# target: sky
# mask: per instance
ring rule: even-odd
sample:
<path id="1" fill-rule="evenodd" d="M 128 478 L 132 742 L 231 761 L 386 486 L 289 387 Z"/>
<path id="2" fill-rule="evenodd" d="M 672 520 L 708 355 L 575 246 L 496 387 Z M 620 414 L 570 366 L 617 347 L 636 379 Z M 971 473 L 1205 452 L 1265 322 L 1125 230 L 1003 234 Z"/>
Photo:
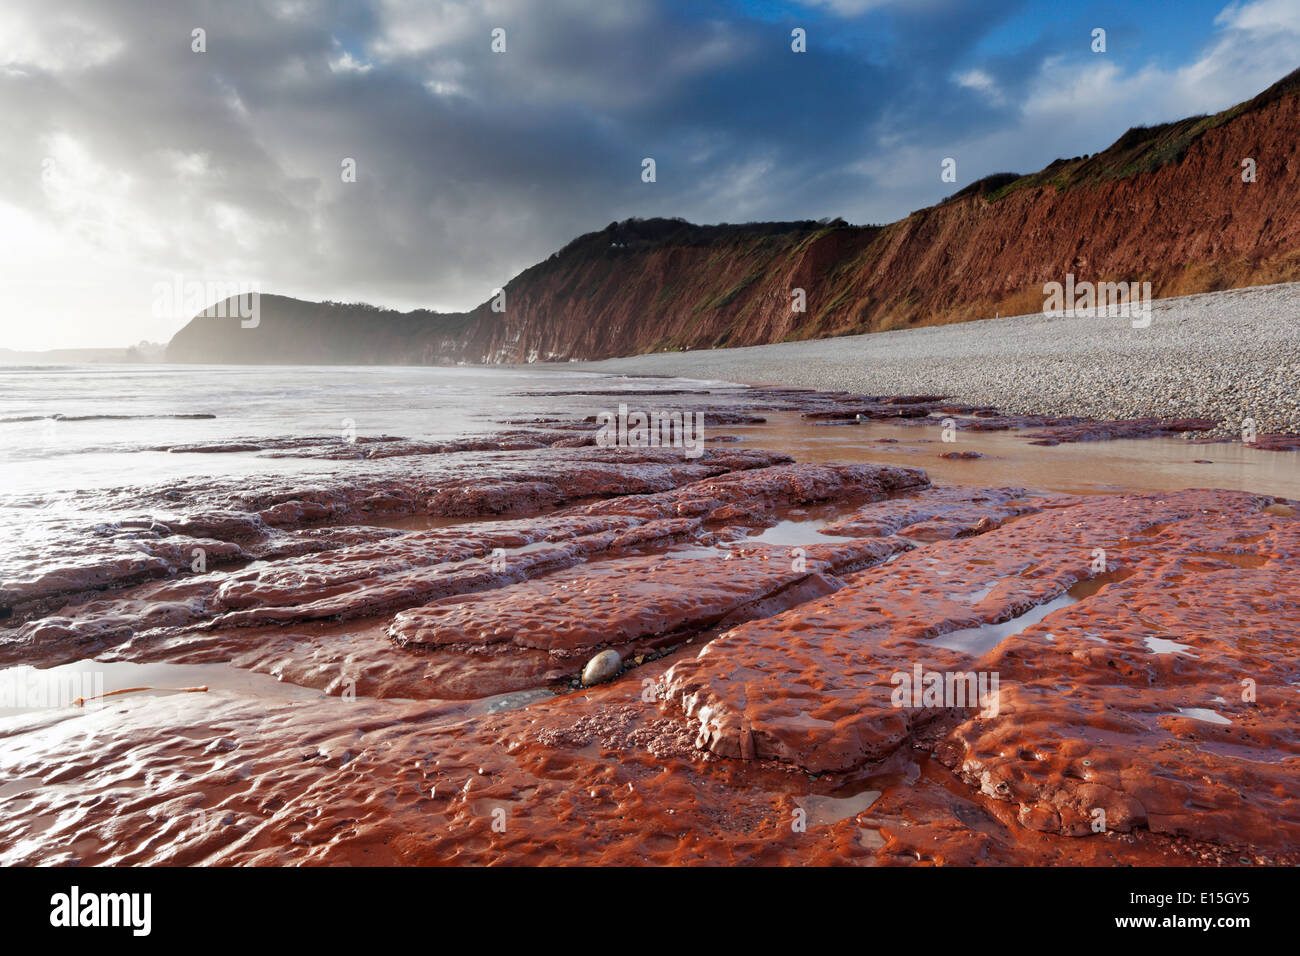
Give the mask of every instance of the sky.
<path id="1" fill-rule="evenodd" d="M 853 223 L 885 223 L 904 216 L 994 172 L 1034 172 L 1054 160 L 1102 150 L 1129 128 L 1214 112 L 1253 96 L 1300 65 L 1300 2 L 1293 0 L 1127 2 L 956 0 L 5 0 L 0 11 L 0 349 L 119 347 L 145 340 L 163 343 L 190 318 L 189 293 L 202 285 L 411 309 L 465 310 L 485 301 L 510 278 L 578 236 L 627 217 L 676 216 L 703 223 L 841 217 Z M 956 159 L 957 182 L 939 178 L 945 158 Z M 643 181 L 644 159 L 655 159 L 655 181 Z M 804 30 L 806 52 L 792 50 L 795 29 Z M 1096 29 L 1105 30 L 1105 52 L 1094 51 Z"/>

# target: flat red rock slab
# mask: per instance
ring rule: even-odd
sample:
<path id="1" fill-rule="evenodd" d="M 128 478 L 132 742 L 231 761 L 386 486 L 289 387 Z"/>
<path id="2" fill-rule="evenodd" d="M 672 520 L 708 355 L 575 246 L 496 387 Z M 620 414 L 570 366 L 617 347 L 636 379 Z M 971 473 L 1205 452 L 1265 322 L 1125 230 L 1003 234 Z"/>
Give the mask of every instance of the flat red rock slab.
<path id="1" fill-rule="evenodd" d="M 608 496 L 652 494 L 738 469 L 762 468 L 790 460 L 788 456 L 754 450 L 712 449 L 690 462 L 678 450 L 605 448 L 547 449 L 535 452 L 457 458 L 414 466 L 404 459 L 354 463 L 336 473 L 295 476 L 240 477 L 78 493 L 59 499 L 57 512 L 38 496 L 11 505 L 31 507 L 33 519 L 31 539 L 0 546 L 0 623 L 5 629 L 95 597 L 98 593 L 192 571 L 196 548 L 204 551 L 207 571 L 239 562 L 318 552 L 389 537 L 394 533 L 383 528 L 336 526 L 428 514 L 446 516 L 534 515 L 560 504 Z"/>
<path id="2" fill-rule="evenodd" d="M 995 718 L 964 721 L 938 748 L 939 757 L 973 786 L 1014 806 L 1024 827 L 1073 835 L 1138 827 L 1230 845 L 1285 848 L 1300 845 L 1300 723 L 1295 676 L 1300 668 L 1300 611 L 1294 567 L 1300 555 L 1300 520 L 1256 511 L 1245 501 L 1242 508 L 1169 524 L 1141 545 L 1118 553 L 1132 573 L 1103 587 L 1095 595 L 1010 638 L 979 664 L 1001 674 L 1000 708 Z"/>
<path id="3" fill-rule="evenodd" d="M 52 664 L 85 658 L 129 640 L 135 652 L 149 655 L 157 645 L 175 646 L 176 630 L 223 633 L 225 644 L 242 653 L 244 642 L 230 632 L 242 628 L 303 626 L 313 622 L 360 621 L 457 596 L 488 593 L 475 607 L 489 607 L 505 587 L 557 572 L 599 557 L 649 545 L 661 546 L 699 536 L 705 520 L 717 526 L 741 518 L 772 524 L 776 510 L 798 504 L 876 498 L 926 482 L 920 470 L 856 465 L 777 466 L 710 478 L 665 491 L 615 498 L 530 519 L 466 523 L 451 527 L 401 534 L 359 535 L 359 542 L 316 553 L 290 554 L 237 571 L 217 571 L 120 592 L 109 599 L 88 601 L 8 630 L 0 644 L 0 660 Z M 572 661 L 557 669 L 554 662 L 534 656 L 534 666 L 521 671 L 515 661 L 483 662 L 481 652 L 470 664 L 479 676 L 495 668 L 515 675 L 506 686 L 532 686 L 569 672 Z M 832 572 L 881 560 L 903 545 L 830 545 L 826 559 Z M 735 593 L 771 602 L 772 593 L 819 569 L 794 573 L 771 588 L 736 585 Z M 688 582 L 662 561 L 654 574 L 671 578 L 674 592 Z M 436 680 L 424 693 L 440 695 L 447 689 Z M 735 574 L 718 560 L 716 578 Z M 603 571 L 576 572 L 603 582 Z M 486 694 L 503 685 L 485 679 Z M 372 674 L 372 682 L 392 684 Z M 409 674 L 410 664 L 396 667 Z"/>
<path id="4" fill-rule="evenodd" d="M 1281 451 L 1287 451 L 1300 449 L 1300 435 L 1278 433 L 1261 435 L 1257 436 L 1253 442 L 1249 442 L 1247 446 L 1258 450 Z"/>
<path id="5" fill-rule="evenodd" d="M 504 646 L 546 651 L 563 673 L 576 673 L 595 651 L 606 646 L 622 650 L 625 656 L 680 642 L 713 627 L 778 613 L 794 605 L 832 592 L 842 584 L 833 574 L 877 563 L 907 548 L 905 543 L 864 540 L 794 549 L 749 546 L 709 555 L 668 553 L 588 564 L 496 590 L 448 598 L 397 614 L 387 632 L 399 647 L 437 651 Z"/>
<path id="6" fill-rule="evenodd" d="M 742 522 L 757 514 L 771 514 L 780 510 L 823 502 L 880 500 L 897 493 L 918 490 L 930 484 L 922 469 L 891 466 L 832 464 L 822 465 L 796 464 L 770 467 L 726 474 L 696 482 L 656 495 L 627 496 L 568 509 L 572 514 L 635 514 L 647 517 L 672 517 L 684 515 L 700 515 L 705 521 L 723 523 Z"/>
<path id="7" fill-rule="evenodd" d="M 826 534 L 880 537 L 898 534 L 916 540 L 937 540 L 984 532 L 1010 518 L 1037 512 L 1049 504 L 1060 507 L 1078 500 L 1065 498 L 1044 499 L 1023 488 L 983 488 L 963 486 L 942 486 L 923 489 L 905 496 L 868 504 L 845 516 L 827 524 L 821 530 Z"/>
<path id="8" fill-rule="evenodd" d="M 805 412 L 802 417 L 811 421 L 826 420 L 843 420 L 854 421 L 860 419 L 876 420 L 906 418 L 923 418 L 929 414 L 929 408 L 923 405 L 913 405 L 889 403 L 880 404 L 850 405 L 828 410 Z"/>
<path id="9" fill-rule="evenodd" d="M 615 560 L 566 570 L 484 594 L 451 597 L 397 614 L 388 632 L 400 647 L 427 648 L 462 645 L 507 644 L 553 652 L 579 652 L 589 655 L 603 645 L 618 647 L 638 639 L 662 638 L 710 627 L 743 605 L 755 602 L 818 572 L 818 563 L 795 571 L 796 560 L 764 550 L 726 559 L 720 550 L 715 557 L 682 557 L 671 554 Z"/>
<path id="10" fill-rule="evenodd" d="M 1133 565 L 1128 548 L 1143 554 L 1153 543 L 1139 536 L 1159 526 L 1249 516 L 1254 520 L 1271 498 L 1228 492 L 1185 492 L 1179 494 L 1088 499 L 1070 507 L 1052 509 L 976 537 L 940 542 L 903 555 L 889 564 L 850 576 L 850 586 L 770 619 L 747 623 L 720 636 L 694 659 L 678 662 L 668 676 L 668 692 L 697 727 L 699 745 L 725 756 L 782 759 L 810 771 L 843 771 L 883 757 L 903 743 L 926 709 L 895 706 L 896 675 L 910 675 L 919 664 L 926 673 L 970 672 L 977 659 L 995 647 L 1000 634 L 992 626 L 1021 617 L 1093 576 L 1099 548 L 1110 555 L 1109 574 Z M 1065 612 L 1057 611 L 1045 618 L 1045 628 Z"/>
<path id="11" fill-rule="evenodd" d="M 10 500 L 10 506 L 31 508 L 31 538 L 0 546 L 0 619 L 8 626 L 79 600 L 88 592 L 132 585 L 189 570 L 196 546 L 209 550 L 208 568 L 274 553 L 300 532 L 324 524 L 365 524 L 381 519 L 425 514 L 462 517 L 506 515 L 531 516 L 561 504 L 607 496 L 652 494 L 738 469 L 762 468 L 789 461 L 790 457 L 751 449 L 712 448 L 690 461 L 677 449 L 637 449 L 592 447 L 456 456 L 414 464 L 403 458 L 350 463 L 336 472 L 307 475 L 245 476 L 72 493 L 49 503 L 39 496 Z M 289 541 L 303 551 L 336 547 L 327 534 L 314 541 Z M 384 536 L 378 529 L 352 529 L 354 541 Z"/>
<path id="12" fill-rule="evenodd" d="M 1180 434 L 1211 431 L 1221 423 L 1216 420 L 1189 418 L 1182 419 L 1140 418 L 1125 420 L 1103 421 L 1086 421 L 1075 424 L 1065 424 L 1053 426 L 1033 434 L 1029 443 L 1036 445 L 1055 445 L 1063 443 L 1125 439 L 1163 437 Z"/>

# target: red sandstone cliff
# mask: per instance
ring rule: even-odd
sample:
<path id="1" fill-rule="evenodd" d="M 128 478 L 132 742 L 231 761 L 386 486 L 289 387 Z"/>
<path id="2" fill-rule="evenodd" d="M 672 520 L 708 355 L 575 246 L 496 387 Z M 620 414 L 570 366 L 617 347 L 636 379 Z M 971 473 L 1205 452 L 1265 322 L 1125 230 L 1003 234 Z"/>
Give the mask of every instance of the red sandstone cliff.
<path id="1" fill-rule="evenodd" d="M 257 362 L 495 363 L 600 358 L 670 349 L 736 346 L 943 323 L 1039 310 L 1043 303 L 1042 285 L 1073 273 L 1079 281 L 1150 281 L 1157 297 L 1300 279 L 1300 216 L 1294 215 L 1300 190 L 1300 77 L 1298 70 L 1252 100 L 1215 115 L 1130 131 L 1101 154 L 1056 162 L 1029 177 L 1003 174 L 972 184 L 947 200 L 881 228 L 807 222 L 698 227 L 678 220 L 629 220 L 583 236 L 506 284 L 504 313 L 486 303 L 466 314 L 403 313 L 263 296 L 260 328 L 233 333 L 237 319 L 197 317 L 175 336 L 167 353 L 172 361 Z M 806 312 L 792 309 L 793 289 L 805 290 Z M 1255 182 L 1244 182 L 1242 161 L 1255 161 Z"/>

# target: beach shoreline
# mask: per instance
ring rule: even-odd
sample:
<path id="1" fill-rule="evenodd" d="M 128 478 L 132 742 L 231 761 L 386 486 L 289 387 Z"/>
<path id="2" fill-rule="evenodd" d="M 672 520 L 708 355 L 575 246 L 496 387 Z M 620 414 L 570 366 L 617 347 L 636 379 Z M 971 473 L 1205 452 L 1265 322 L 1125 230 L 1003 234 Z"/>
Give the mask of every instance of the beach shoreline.
<path id="1" fill-rule="evenodd" d="M 1252 419 L 1257 432 L 1300 432 L 1300 282 L 1155 300 L 1150 327 L 1133 329 L 1130 318 L 1032 314 L 905 330 L 739 348 L 646 354 L 586 363 L 528 367 L 692 378 L 762 386 L 777 385 L 884 395 L 940 394 L 960 402 L 992 405 L 1007 413 L 1069 415 L 1108 420 L 1154 416 L 1216 419 L 1221 422 L 1215 435 L 1240 435 L 1244 419 Z"/>

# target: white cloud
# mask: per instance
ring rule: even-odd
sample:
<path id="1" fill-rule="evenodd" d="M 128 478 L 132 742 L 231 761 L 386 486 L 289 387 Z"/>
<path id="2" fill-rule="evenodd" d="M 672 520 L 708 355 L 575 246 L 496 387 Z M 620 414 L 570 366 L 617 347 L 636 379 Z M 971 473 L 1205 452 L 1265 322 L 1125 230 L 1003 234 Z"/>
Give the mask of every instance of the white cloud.
<path id="1" fill-rule="evenodd" d="M 36 18 L 23 17 L 17 8 L 0 9 L 0 67 L 11 69 L 29 67 L 43 72 L 56 73 L 78 72 L 108 63 L 120 55 L 125 47 L 124 41 L 104 24 L 52 12 Z"/>
<path id="2" fill-rule="evenodd" d="M 329 63 L 329 67 L 332 72 L 339 73 L 367 73 L 373 68 L 373 64 L 368 62 L 355 59 L 350 53 L 345 51 L 342 55 L 333 59 Z"/>
<path id="3" fill-rule="evenodd" d="M 417 55 L 440 48 L 456 46 L 469 41 L 476 28 L 485 50 L 489 47 L 490 33 L 479 29 L 483 18 L 513 20 L 511 4 L 492 0 L 484 3 L 477 14 L 469 5 L 449 2 L 428 2 L 424 0 L 379 0 L 376 10 L 380 28 L 367 50 L 377 59 L 388 60 Z"/>
<path id="4" fill-rule="evenodd" d="M 1005 102 L 1005 97 L 992 76 L 984 70 L 974 68 L 954 76 L 954 81 L 959 86 L 977 91 L 983 94 L 991 103 L 998 104 Z"/>
<path id="5" fill-rule="evenodd" d="M 1254 96 L 1300 65 L 1300 4 L 1292 0 L 1257 0 L 1251 3 L 1229 5 L 1214 19 L 1218 30 L 1194 61 L 1171 69 L 1150 65 L 1126 72 L 1105 55 L 1092 55 L 1082 62 L 1051 58 L 1044 61 L 1024 106 L 1025 116 L 1066 118 L 1083 114 L 1112 114 L 1123 127 L 1176 120 L 1191 115 L 1216 112 Z"/>
<path id="6" fill-rule="evenodd" d="M 859 16 L 871 10 L 887 6 L 900 4 L 900 0 L 797 0 L 804 6 L 827 8 L 836 14 L 843 17 L 852 17 Z M 932 4 L 938 0 L 913 0 L 914 5 L 921 5 L 927 3 Z"/>
<path id="7" fill-rule="evenodd" d="M 1256 0 L 1244 4 L 1231 2 L 1215 19 L 1216 24 L 1235 29 L 1260 33 L 1270 33 L 1278 29 L 1284 29 L 1293 33 L 1300 32 L 1300 6 L 1291 0 Z"/>

